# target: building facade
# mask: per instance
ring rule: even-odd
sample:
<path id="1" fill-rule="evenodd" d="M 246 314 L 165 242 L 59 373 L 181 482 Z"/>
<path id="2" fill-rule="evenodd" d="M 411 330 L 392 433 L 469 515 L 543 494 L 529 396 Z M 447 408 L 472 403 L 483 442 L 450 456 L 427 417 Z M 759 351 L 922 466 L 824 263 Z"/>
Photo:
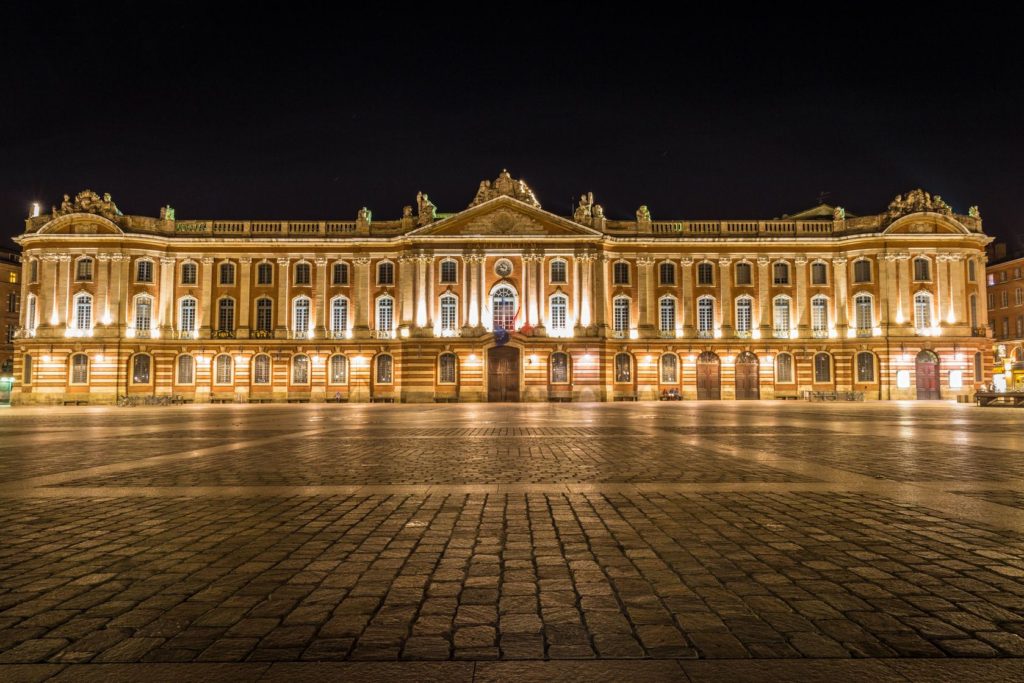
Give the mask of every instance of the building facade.
<path id="1" fill-rule="evenodd" d="M 996 372 L 992 378 L 1000 388 L 1004 386 L 1009 390 L 1024 391 L 1024 257 L 1002 259 L 987 266 L 988 297 L 987 304 L 990 311 L 990 326 L 995 345 Z"/>
<path id="2" fill-rule="evenodd" d="M 12 250 L 0 248 L 0 307 L 0 367 L 0 406 L 10 402 L 10 395 L 14 382 L 14 340 L 19 327 L 22 276 L 20 255 Z"/>
<path id="3" fill-rule="evenodd" d="M 156 217 L 122 215 L 108 195 L 83 192 L 46 215 L 29 218 L 19 242 L 23 249 L 22 310 L 15 365 L 14 401 L 19 403 L 112 402 L 120 395 L 167 395 L 203 401 L 447 401 L 646 400 L 678 395 L 686 399 L 767 399 L 799 396 L 804 392 L 859 392 L 869 399 L 949 398 L 969 392 L 992 374 L 983 250 L 988 242 L 975 206 L 965 216 L 920 190 L 896 198 L 882 214 L 856 217 L 828 205 L 776 220 L 654 220 L 643 205 L 632 220 L 609 220 L 590 194 L 583 195 L 572 217 L 545 212 L 527 184 L 505 173 L 481 184 L 466 210 L 441 214 L 424 193 L 396 220 L 376 221 L 365 207 L 354 221 L 179 220 L 168 206 Z"/>

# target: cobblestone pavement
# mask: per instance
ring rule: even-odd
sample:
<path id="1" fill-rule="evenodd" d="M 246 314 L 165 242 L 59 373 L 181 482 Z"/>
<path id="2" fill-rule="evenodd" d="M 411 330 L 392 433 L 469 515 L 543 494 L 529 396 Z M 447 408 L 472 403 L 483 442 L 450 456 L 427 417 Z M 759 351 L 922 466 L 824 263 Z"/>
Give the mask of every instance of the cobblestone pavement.
<path id="1" fill-rule="evenodd" d="M 450 680 L 671 678 L 720 679 L 853 675 L 888 680 L 927 680 L 930 676 L 1024 678 L 1024 638 L 1024 428 L 1020 411 L 909 403 L 821 406 L 786 402 L 562 405 L 327 406 L 189 406 L 143 409 L 13 409 L 0 412 L 0 678 L 38 680 L 54 675 L 76 679 L 303 678 L 303 662 L 338 662 L 337 675 Z M 1001 658 L 989 666 L 974 658 Z"/>

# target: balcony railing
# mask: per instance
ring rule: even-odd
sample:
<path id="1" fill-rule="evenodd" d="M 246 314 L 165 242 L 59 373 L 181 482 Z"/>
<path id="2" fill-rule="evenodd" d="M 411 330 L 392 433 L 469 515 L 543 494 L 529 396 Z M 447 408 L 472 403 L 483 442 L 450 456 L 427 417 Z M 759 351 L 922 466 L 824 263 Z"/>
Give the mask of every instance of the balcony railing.
<path id="1" fill-rule="evenodd" d="M 393 330 L 371 330 L 371 337 L 375 339 L 396 339 L 396 332 Z"/>
<path id="2" fill-rule="evenodd" d="M 618 339 L 623 339 L 628 338 L 629 334 L 628 330 L 612 330 L 610 337 Z"/>
<path id="3" fill-rule="evenodd" d="M 829 338 L 829 329 L 812 329 L 812 337 L 818 339 Z"/>
<path id="4" fill-rule="evenodd" d="M 222 329 L 212 331 L 211 338 L 216 339 L 235 339 L 237 335 L 235 330 Z"/>
<path id="5" fill-rule="evenodd" d="M 257 329 L 253 329 L 255 330 L 250 330 L 249 335 L 250 339 L 270 339 L 274 338 L 274 330 Z"/>
<path id="6" fill-rule="evenodd" d="M 748 330 L 740 330 L 738 328 L 735 332 L 735 337 L 742 339 L 748 339 L 752 338 L 752 331 Z"/>
<path id="7" fill-rule="evenodd" d="M 855 332 L 856 336 L 861 338 L 868 337 L 873 337 L 873 328 L 869 327 L 867 328 L 856 328 Z"/>
<path id="8" fill-rule="evenodd" d="M 697 338 L 704 339 L 710 339 L 714 338 L 714 334 L 713 330 L 697 330 Z"/>

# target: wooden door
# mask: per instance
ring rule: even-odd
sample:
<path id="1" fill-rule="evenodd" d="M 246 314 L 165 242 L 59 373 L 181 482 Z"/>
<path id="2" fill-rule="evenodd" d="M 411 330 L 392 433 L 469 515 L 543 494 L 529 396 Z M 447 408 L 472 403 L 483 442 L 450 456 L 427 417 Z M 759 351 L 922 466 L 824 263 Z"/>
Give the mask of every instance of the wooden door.
<path id="1" fill-rule="evenodd" d="M 519 396 L 520 355 L 518 349 L 507 347 L 496 347 L 489 350 L 488 355 L 488 402 L 519 402 Z"/>
<path id="2" fill-rule="evenodd" d="M 935 400 L 940 398 L 939 383 L 939 366 L 937 358 L 929 352 L 923 351 L 917 356 L 916 367 L 917 400 Z"/>
<path id="3" fill-rule="evenodd" d="M 699 358 L 696 366 L 697 382 L 697 400 L 717 400 L 721 399 L 720 380 L 720 363 L 717 355 L 710 352 L 704 352 Z"/>
<path id="4" fill-rule="evenodd" d="M 744 353 L 738 357 L 735 365 L 736 377 L 736 394 L 735 398 L 738 400 L 759 400 L 758 361 L 754 355 Z"/>

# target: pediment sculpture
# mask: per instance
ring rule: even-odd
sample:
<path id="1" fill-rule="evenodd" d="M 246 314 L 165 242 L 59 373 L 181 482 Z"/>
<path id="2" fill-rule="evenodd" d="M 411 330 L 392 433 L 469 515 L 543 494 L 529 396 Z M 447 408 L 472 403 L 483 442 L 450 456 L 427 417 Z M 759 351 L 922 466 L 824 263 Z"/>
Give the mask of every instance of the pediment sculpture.
<path id="1" fill-rule="evenodd" d="M 109 219 L 123 215 L 111 198 L 110 193 L 104 193 L 102 198 L 96 193 L 88 189 L 78 193 L 72 202 L 68 194 L 64 194 L 60 208 L 52 207 L 52 213 L 54 217 L 75 213 L 89 213 L 99 215 Z"/>
<path id="2" fill-rule="evenodd" d="M 500 196 L 509 196 L 537 208 L 542 208 L 534 193 L 522 179 L 513 179 L 507 170 L 503 169 L 499 175 L 493 182 L 487 180 L 481 181 L 477 193 L 469 206 L 472 207 Z"/>

